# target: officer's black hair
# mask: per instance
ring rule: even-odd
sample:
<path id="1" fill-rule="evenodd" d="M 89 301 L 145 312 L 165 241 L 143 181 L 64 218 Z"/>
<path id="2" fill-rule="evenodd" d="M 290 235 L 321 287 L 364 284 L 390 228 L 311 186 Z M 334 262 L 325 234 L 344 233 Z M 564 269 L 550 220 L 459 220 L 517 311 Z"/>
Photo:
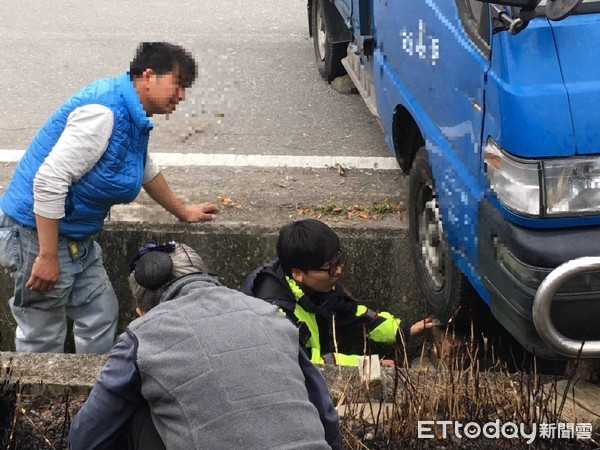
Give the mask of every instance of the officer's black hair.
<path id="1" fill-rule="evenodd" d="M 322 222 L 312 219 L 307 219 L 290 223 L 280 230 L 277 246 L 277 254 L 282 267 L 285 273 L 289 275 L 292 269 L 296 268 L 304 271 L 317 269 L 336 256 L 340 249 L 340 241 L 338 236 L 332 229 Z"/>
<path id="2" fill-rule="evenodd" d="M 179 81 L 182 87 L 188 88 L 192 85 L 197 76 L 197 65 L 192 55 L 180 46 L 166 42 L 142 42 L 137 48 L 135 57 L 130 64 L 130 76 L 132 80 L 141 76 L 146 69 L 150 68 L 158 75 L 163 75 L 172 71 L 177 68 L 179 72 Z"/>

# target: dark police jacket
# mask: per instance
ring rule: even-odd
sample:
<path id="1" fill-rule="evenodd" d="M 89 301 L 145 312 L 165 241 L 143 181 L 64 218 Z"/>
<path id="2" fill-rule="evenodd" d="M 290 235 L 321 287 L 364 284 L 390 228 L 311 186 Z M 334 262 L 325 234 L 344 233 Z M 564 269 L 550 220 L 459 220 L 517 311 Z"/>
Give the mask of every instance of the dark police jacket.
<path id="1" fill-rule="evenodd" d="M 299 287 L 292 278 L 285 275 L 277 259 L 255 269 L 246 279 L 240 290 L 245 294 L 257 297 L 277 306 L 294 323 L 299 327 L 300 343 L 313 363 L 331 363 L 342 365 L 357 366 L 360 355 L 336 352 L 333 333 L 333 325 L 335 321 L 335 337 L 340 346 L 344 346 L 345 341 L 361 341 L 364 335 L 376 342 L 391 344 L 400 339 L 399 330 L 407 341 L 409 334 L 410 324 L 406 324 L 399 328 L 400 320 L 386 312 L 378 312 L 356 302 L 348 291 L 339 283 L 328 294 L 305 290 Z"/>

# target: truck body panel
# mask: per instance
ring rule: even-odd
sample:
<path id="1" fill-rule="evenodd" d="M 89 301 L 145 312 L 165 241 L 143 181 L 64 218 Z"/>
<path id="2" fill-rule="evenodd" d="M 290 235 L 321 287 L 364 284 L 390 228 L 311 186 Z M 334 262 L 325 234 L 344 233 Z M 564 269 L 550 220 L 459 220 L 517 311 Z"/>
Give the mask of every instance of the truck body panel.
<path id="1" fill-rule="evenodd" d="M 494 33 L 492 40 L 492 62 L 486 96 L 486 129 L 484 134 L 490 136 L 513 155 L 525 158 L 560 156 L 569 156 L 574 154 L 574 140 L 570 109 L 551 30 L 546 19 L 541 18 L 533 20 L 525 30 L 515 36 L 505 33 Z M 554 132 L 548 133 L 548 128 Z"/>
<path id="2" fill-rule="evenodd" d="M 375 1 L 374 13 L 378 39 L 375 54 L 375 65 L 379 70 L 375 77 L 375 89 L 379 114 L 388 144 L 392 143 L 393 115 L 398 104 L 408 109 L 416 120 L 425 138 L 428 151 L 436 156 L 430 159 L 438 193 L 442 216 L 453 226 L 445 226 L 448 239 L 455 253 L 458 265 L 483 297 L 487 294 L 480 288 L 477 274 L 471 269 L 477 265 L 476 231 L 477 227 L 477 205 L 483 193 L 479 183 L 485 76 L 490 62 L 468 37 L 458 18 L 456 7 L 449 2 L 434 8 L 431 3 L 402 0 L 393 2 Z M 419 75 L 425 71 L 429 74 L 426 78 Z"/>
<path id="3" fill-rule="evenodd" d="M 333 0 L 352 32 L 346 66 L 373 113 L 378 116 L 388 145 L 407 173 L 411 161 L 423 142 L 433 179 L 435 207 L 440 211 L 443 233 L 452 253 L 452 260 L 501 322 L 529 351 L 546 358 L 564 358 L 539 337 L 533 322 L 532 311 L 536 289 L 552 269 L 574 258 L 600 255 L 600 62 L 592 56 L 600 43 L 600 1 L 585 0 L 576 13 L 557 23 L 545 18 L 543 2 L 525 28 L 513 35 L 506 30 L 519 9 L 496 7 L 473 0 Z M 561 334 L 579 339 L 600 338 L 600 276 L 584 274 L 566 284 L 555 296 L 551 316 Z M 526 167 L 539 192 L 539 213 L 530 213 L 500 200 L 485 170 L 503 165 Z M 579 196 L 588 195 L 587 202 L 598 200 L 598 209 L 580 214 L 548 210 L 549 195 L 565 195 L 566 191 L 582 204 Z M 398 131 L 414 145 L 409 149 L 399 140 Z M 516 172 L 514 183 L 523 183 L 520 172 Z M 505 156 L 490 153 L 490 144 Z M 577 204 L 567 198 L 566 205 Z"/>
<path id="4" fill-rule="evenodd" d="M 599 85 L 600 61 L 595 55 L 600 45 L 600 16 L 596 14 L 571 16 L 560 22 L 551 22 L 552 30 L 566 90 L 568 94 L 573 120 L 575 143 L 574 148 L 577 155 L 598 154 L 600 145 L 600 90 Z"/>

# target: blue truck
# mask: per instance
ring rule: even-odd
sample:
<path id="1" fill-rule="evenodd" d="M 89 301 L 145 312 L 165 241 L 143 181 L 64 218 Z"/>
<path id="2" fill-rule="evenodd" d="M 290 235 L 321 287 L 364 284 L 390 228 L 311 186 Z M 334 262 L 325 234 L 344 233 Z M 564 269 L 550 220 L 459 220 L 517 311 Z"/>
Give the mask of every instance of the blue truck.
<path id="1" fill-rule="evenodd" d="M 544 359 L 564 359 L 577 356 L 600 357 L 600 266 L 580 265 L 547 294 L 541 310 L 536 292 L 554 269 L 573 259 L 600 256 L 600 59 L 595 58 L 600 44 L 600 0 L 389 0 L 308 0 L 309 31 L 312 36 L 318 70 L 327 82 L 348 73 L 373 114 L 379 119 L 386 141 L 409 181 L 408 215 L 410 243 L 420 284 L 434 314 L 446 319 L 475 291 L 489 306 L 495 317 L 528 351 Z"/>

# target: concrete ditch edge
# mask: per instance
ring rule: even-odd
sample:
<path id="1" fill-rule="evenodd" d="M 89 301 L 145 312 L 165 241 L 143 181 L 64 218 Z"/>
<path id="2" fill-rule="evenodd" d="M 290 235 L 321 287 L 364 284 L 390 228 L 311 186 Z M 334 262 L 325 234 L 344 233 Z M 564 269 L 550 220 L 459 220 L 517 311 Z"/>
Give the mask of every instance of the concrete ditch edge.
<path id="1" fill-rule="evenodd" d="M 238 288 L 247 273 L 275 256 L 275 245 L 280 224 L 271 226 L 244 222 L 215 222 L 191 225 L 180 223 L 153 223 L 139 222 L 109 222 L 96 238 L 103 250 L 106 269 L 120 301 L 120 317 L 118 331 L 122 331 L 133 318 L 133 305 L 126 282 L 129 271 L 129 261 L 144 242 L 176 240 L 186 243 L 198 251 L 211 271 L 216 272 L 224 285 L 234 288 Z M 425 306 L 418 287 L 408 244 L 408 234 L 405 227 L 380 227 L 366 221 L 358 224 L 330 224 L 340 236 L 347 259 L 344 269 L 344 282 L 358 300 L 374 308 L 391 312 L 404 320 L 414 321 L 425 314 Z M 12 294 L 14 284 L 8 273 L 0 268 L 0 351 L 13 351 L 15 325 L 7 301 Z M 74 351 L 72 343 L 67 342 L 66 352 Z"/>

